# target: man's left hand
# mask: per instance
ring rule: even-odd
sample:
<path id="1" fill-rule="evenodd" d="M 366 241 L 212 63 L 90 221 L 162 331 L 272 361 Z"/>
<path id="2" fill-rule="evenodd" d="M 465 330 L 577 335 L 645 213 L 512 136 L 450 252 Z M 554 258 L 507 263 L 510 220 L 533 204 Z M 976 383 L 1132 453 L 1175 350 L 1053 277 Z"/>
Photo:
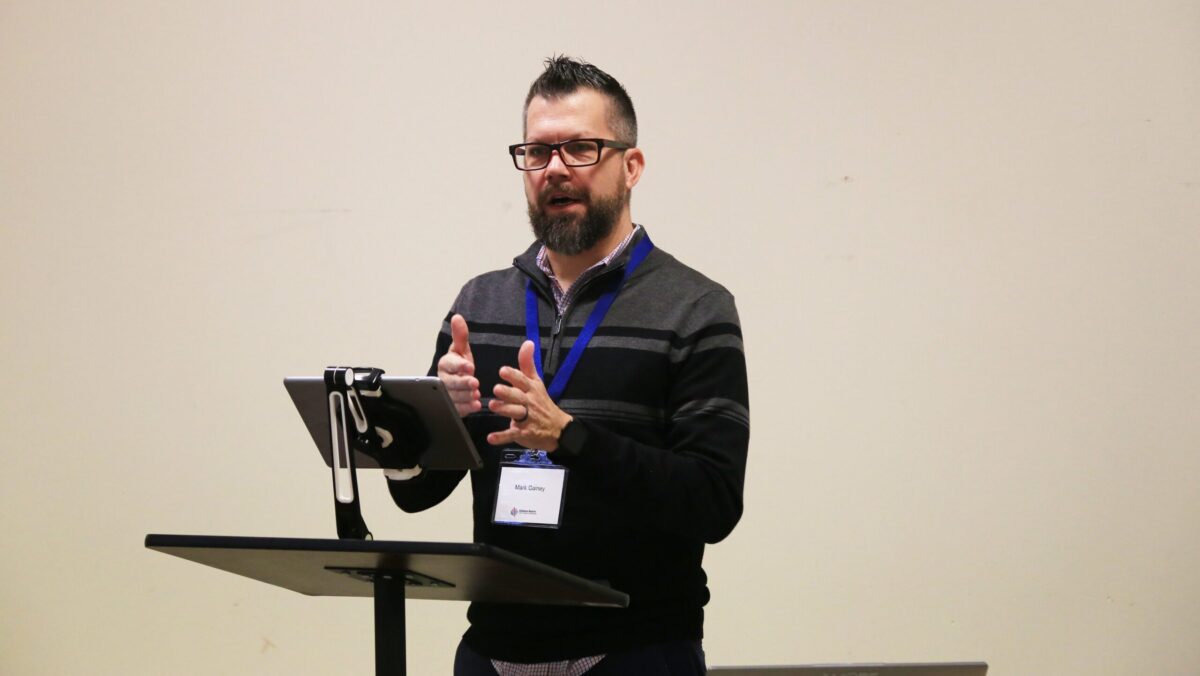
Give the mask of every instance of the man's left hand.
<path id="1" fill-rule="evenodd" d="M 500 368 L 499 377 L 511 385 L 497 384 L 494 389 L 495 399 L 489 402 L 489 408 L 492 412 L 511 419 L 509 429 L 489 434 L 486 441 L 497 446 L 513 443 L 531 449 L 551 452 L 557 449 L 559 438 L 563 429 L 573 418 L 558 407 L 550 397 L 542 380 L 538 375 L 533 360 L 534 344 L 527 340 L 521 346 L 518 353 L 519 370 L 507 366 Z"/>

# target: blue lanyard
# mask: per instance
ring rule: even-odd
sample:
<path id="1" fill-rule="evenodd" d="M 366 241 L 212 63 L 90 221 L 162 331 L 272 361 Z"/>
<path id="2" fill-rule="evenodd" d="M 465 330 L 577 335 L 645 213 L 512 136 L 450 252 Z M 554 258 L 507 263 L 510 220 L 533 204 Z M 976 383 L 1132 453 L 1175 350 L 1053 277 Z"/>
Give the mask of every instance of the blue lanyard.
<path id="1" fill-rule="evenodd" d="M 626 265 L 623 276 L 616 286 L 603 294 L 597 302 L 582 330 L 548 388 L 548 392 L 553 401 L 558 402 L 581 356 L 625 283 L 654 247 L 648 236 L 644 236 L 634 249 Z M 530 280 L 526 281 L 526 336 L 534 345 L 534 361 L 539 377 L 544 377 L 540 341 L 537 297 Z"/>

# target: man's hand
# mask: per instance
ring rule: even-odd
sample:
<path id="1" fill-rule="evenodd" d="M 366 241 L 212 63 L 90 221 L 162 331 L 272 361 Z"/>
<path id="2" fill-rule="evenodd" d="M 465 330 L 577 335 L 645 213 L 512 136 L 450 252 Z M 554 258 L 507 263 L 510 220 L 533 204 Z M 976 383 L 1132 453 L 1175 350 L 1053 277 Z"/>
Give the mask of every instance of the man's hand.
<path id="1" fill-rule="evenodd" d="M 557 406 L 550 397 L 543 382 L 537 373 L 533 360 L 534 344 L 527 340 L 521 345 L 518 355 L 519 370 L 509 367 L 502 367 L 499 372 L 500 377 L 512 386 L 497 384 L 494 389 L 495 399 L 489 402 L 489 409 L 493 412 L 511 419 L 509 429 L 489 434 L 486 440 L 494 446 L 515 443 L 527 448 L 550 452 L 558 449 L 558 441 L 563 429 L 573 418 Z"/>
<path id="2" fill-rule="evenodd" d="M 468 328 L 465 320 L 460 314 L 455 314 L 450 321 L 452 344 L 448 352 L 439 359 L 437 373 L 460 416 L 464 417 L 482 409 L 479 382 L 475 377 L 475 365 L 468 341 Z"/>

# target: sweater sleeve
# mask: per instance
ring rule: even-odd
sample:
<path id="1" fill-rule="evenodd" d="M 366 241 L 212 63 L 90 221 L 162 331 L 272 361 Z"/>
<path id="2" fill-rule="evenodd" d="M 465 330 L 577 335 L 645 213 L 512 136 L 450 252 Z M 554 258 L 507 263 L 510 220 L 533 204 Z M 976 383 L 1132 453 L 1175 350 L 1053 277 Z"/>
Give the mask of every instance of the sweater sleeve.
<path id="1" fill-rule="evenodd" d="M 748 384 L 740 327 L 732 296 L 722 289 L 702 296 L 688 318 L 700 327 L 680 339 L 682 354 L 674 367 L 668 402 L 664 448 L 625 437 L 596 422 L 577 419 L 584 433 L 577 435 L 577 448 L 562 447 L 554 459 L 573 469 L 580 480 L 592 481 L 614 500 L 626 503 L 663 531 L 714 543 L 726 538 L 739 520 L 743 509 L 743 489 L 749 438 Z"/>
<path id="2" fill-rule="evenodd" d="M 411 513 L 425 510 L 437 505 L 448 497 L 467 473 L 466 470 L 427 470 L 408 480 L 397 480 L 387 479 L 388 487 L 393 500 L 403 511 Z M 453 309 L 447 316 L 437 340 L 434 358 L 427 375 L 432 377 L 437 375 L 437 361 L 449 348 L 451 341 L 449 330 L 449 317 L 453 315 Z"/>

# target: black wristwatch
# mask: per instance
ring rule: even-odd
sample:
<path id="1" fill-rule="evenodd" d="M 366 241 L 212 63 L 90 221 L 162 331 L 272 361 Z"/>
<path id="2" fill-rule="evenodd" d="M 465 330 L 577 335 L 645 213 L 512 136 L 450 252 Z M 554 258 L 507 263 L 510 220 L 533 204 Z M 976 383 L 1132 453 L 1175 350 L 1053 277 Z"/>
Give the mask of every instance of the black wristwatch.
<path id="1" fill-rule="evenodd" d="M 587 439 L 587 428 L 578 420 L 573 418 L 563 429 L 558 440 L 558 447 L 557 451 L 571 456 L 575 456 L 579 455 Z"/>

